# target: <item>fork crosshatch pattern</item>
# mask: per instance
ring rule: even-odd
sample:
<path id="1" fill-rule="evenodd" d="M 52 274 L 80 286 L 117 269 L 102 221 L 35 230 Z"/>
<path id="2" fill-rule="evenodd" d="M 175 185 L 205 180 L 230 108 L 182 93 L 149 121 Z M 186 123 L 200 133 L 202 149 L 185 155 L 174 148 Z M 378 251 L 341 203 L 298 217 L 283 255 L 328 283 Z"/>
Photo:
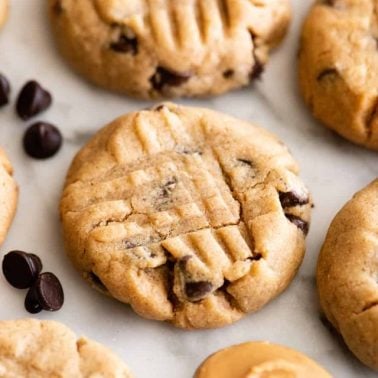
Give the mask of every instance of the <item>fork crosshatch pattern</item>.
<path id="1" fill-rule="evenodd" d="M 139 97 L 148 98 L 219 94 L 247 84 L 261 74 L 268 59 L 269 50 L 281 41 L 286 32 L 291 16 L 289 0 L 84 0 L 50 0 L 50 14 L 54 33 L 61 51 L 74 68 L 92 81 L 104 87 Z"/>
<path id="2" fill-rule="evenodd" d="M 305 236 L 307 232 L 311 202 L 307 190 L 297 176 L 297 166 L 285 147 L 274 137 L 263 130 L 211 111 L 166 104 L 154 109 L 124 116 L 100 131 L 78 155 L 71 166 L 62 198 L 61 209 L 66 246 L 71 257 L 86 279 L 103 291 L 124 302 L 131 304 L 135 311 L 148 318 L 171 321 L 178 326 L 188 328 L 218 327 L 235 321 L 246 313 L 257 310 L 286 288 L 296 272 L 303 257 Z"/>

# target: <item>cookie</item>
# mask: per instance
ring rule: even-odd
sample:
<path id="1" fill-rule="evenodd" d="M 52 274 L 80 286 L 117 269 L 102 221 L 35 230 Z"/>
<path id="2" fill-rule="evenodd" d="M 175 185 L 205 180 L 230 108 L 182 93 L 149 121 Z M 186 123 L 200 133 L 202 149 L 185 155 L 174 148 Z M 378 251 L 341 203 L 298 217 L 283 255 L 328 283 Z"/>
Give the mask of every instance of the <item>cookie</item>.
<path id="1" fill-rule="evenodd" d="M 376 0 L 325 0 L 316 2 L 311 10 L 303 28 L 299 58 L 299 81 L 303 96 L 316 118 L 345 138 L 353 142 L 371 149 L 378 150 L 378 72 L 376 68 L 378 64 L 377 42 L 378 36 L 378 21 L 377 10 L 378 4 Z"/>
<path id="2" fill-rule="evenodd" d="M 280 42 L 286 32 L 290 19 L 291 12 L 289 0 L 252 1 L 248 0 L 185 0 L 181 1 L 169 0 L 49 0 L 50 18 L 58 46 L 67 60 L 76 71 L 91 81 L 105 88 L 141 98 L 157 98 L 166 97 L 216 95 L 249 84 L 251 80 L 259 76 L 268 59 L 268 52 Z"/>
<path id="3" fill-rule="evenodd" d="M 13 171 L 12 167 L 7 157 L 2 149 L 0 147 L 0 245 L 2 244 L 5 238 L 14 217 L 16 209 L 18 197 L 18 188 L 12 175 Z"/>
<path id="4" fill-rule="evenodd" d="M 87 281 L 100 290 L 123 302 L 130 304 L 136 312 L 147 318 L 171 322 L 177 326 L 187 328 L 201 328 L 218 327 L 234 322 L 247 313 L 258 310 L 285 289 L 293 278 L 302 260 L 309 221 L 311 202 L 308 191 L 297 176 L 298 167 L 285 146 L 268 132 L 239 120 L 209 110 L 165 104 L 149 110 L 133 113 L 117 119 L 97 134 L 77 155 L 68 173 L 61 202 L 61 214 L 66 248 L 71 259 Z"/>
<path id="5" fill-rule="evenodd" d="M 0 0 L 0 27 L 4 24 L 7 18 L 8 14 L 8 0 Z"/>
<path id="6" fill-rule="evenodd" d="M 341 335 L 350 349 L 363 363 L 378 371 L 378 288 L 377 284 L 378 262 L 377 256 L 378 246 L 377 230 L 378 226 L 378 180 L 376 180 L 367 187 L 355 195 L 336 216 L 330 227 L 319 257 L 317 272 L 317 282 L 321 306 L 327 318 Z"/>
<path id="7" fill-rule="evenodd" d="M 51 321 L 42 321 L 30 319 L 12 321 L 0 321 L 0 377 L 14 378 L 21 377 L 29 377 L 48 378 L 52 377 L 71 378 L 111 377 L 116 378 L 133 378 L 125 364 L 108 349 L 96 342 L 85 338 L 78 339 L 72 331 L 62 324 Z"/>
<path id="8" fill-rule="evenodd" d="M 235 345 L 231 347 L 217 352 L 204 361 L 197 371 L 194 378 L 275 378 L 290 378 L 331 378 L 331 375 L 311 359 L 301 353 L 283 346 L 272 344 L 265 342 L 249 342 L 238 345 Z"/>

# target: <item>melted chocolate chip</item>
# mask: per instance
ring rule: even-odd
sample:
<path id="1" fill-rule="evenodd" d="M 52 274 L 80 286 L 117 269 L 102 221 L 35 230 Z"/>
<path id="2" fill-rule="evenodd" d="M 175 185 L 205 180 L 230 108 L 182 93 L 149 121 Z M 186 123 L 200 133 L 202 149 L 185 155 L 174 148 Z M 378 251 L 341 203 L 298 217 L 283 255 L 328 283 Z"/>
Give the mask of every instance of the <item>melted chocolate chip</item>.
<path id="1" fill-rule="evenodd" d="M 40 275 L 35 283 L 31 289 L 31 290 L 35 290 L 35 297 L 43 309 L 47 311 L 56 311 L 60 309 L 63 305 L 64 301 L 64 294 L 62 286 L 59 280 L 53 273 L 47 272 Z"/>
<path id="2" fill-rule="evenodd" d="M 4 257 L 2 265 L 3 273 L 5 277 L 9 284 L 16 288 L 21 289 L 25 289 L 31 287 L 38 277 L 38 276 L 42 269 L 42 263 L 39 257 L 35 255 L 20 251 L 12 251 L 7 254 Z"/>
<path id="3" fill-rule="evenodd" d="M 247 165 L 251 167 L 253 167 L 253 165 L 252 161 L 245 159 L 240 159 L 242 158 L 238 159 L 237 160 L 237 161 L 245 165 Z"/>
<path id="4" fill-rule="evenodd" d="M 189 300 L 194 301 L 198 301 L 202 299 L 208 295 L 212 290 L 213 286 L 210 282 L 206 281 L 200 281 L 198 282 L 187 282 L 185 285 L 185 293 Z"/>
<path id="5" fill-rule="evenodd" d="M 0 107 L 3 106 L 7 105 L 9 103 L 10 87 L 9 81 L 7 79 L 4 75 L 0 74 Z"/>
<path id="6" fill-rule="evenodd" d="M 131 37 L 131 38 L 123 34 L 121 34 L 118 39 L 117 41 L 113 42 L 110 44 L 110 48 L 114 51 L 118 53 L 129 53 L 135 56 L 138 52 L 138 41 L 136 37 Z"/>
<path id="7" fill-rule="evenodd" d="M 150 82 L 155 90 L 159 91 L 163 90 L 167 86 L 179 86 L 187 82 L 190 78 L 192 74 L 185 72 L 178 72 L 166 69 L 166 68 L 159 66 L 156 71 L 154 75 L 150 78 Z"/>
<path id="8" fill-rule="evenodd" d="M 307 196 L 303 196 L 299 194 L 294 191 L 289 191 L 291 192 L 279 192 L 279 197 L 281 204 L 283 208 L 294 207 L 300 205 L 304 205 L 309 203 L 309 199 Z"/>
<path id="9" fill-rule="evenodd" d="M 305 221 L 299 217 L 292 214 L 285 214 L 286 218 L 292 223 L 296 226 L 306 235 L 308 234 L 309 228 L 309 223 Z"/>
<path id="10" fill-rule="evenodd" d="M 41 312 L 43 309 L 40 303 L 37 294 L 36 289 L 33 285 L 29 290 L 26 296 L 24 304 L 25 309 L 30 313 L 35 314 Z"/>
<path id="11" fill-rule="evenodd" d="M 234 70 L 230 69 L 227 70 L 223 72 L 223 76 L 225 79 L 229 79 L 229 78 L 233 77 L 234 73 L 235 73 Z"/>
<path id="12" fill-rule="evenodd" d="M 337 70 L 334 68 L 329 68 L 320 72 L 317 77 L 317 81 L 321 81 L 323 80 L 327 77 L 332 77 L 337 76 L 339 75 Z"/>
<path id="13" fill-rule="evenodd" d="M 55 14 L 55 15 L 60 16 L 63 12 L 64 8 L 63 10 L 62 1 L 60 0 L 55 0 L 55 2 L 53 4 L 52 9 Z"/>
<path id="14" fill-rule="evenodd" d="M 185 271 L 186 269 L 187 263 L 192 257 L 191 255 L 187 255 L 183 257 L 178 261 L 178 265 L 180 269 L 180 270 Z"/>
<path id="15" fill-rule="evenodd" d="M 16 108 L 17 113 L 22 120 L 27 120 L 47 109 L 51 105 L 52 101 L 52 96 L 48 91 L 41 87 L 39 83 L 35 81 L 28 81 L 22 89 L 18 97 Z"/>
<path id="16" fill-rule="evenodd" d="M 39 122 L 34 124 L 27 129 L 24 135 L 23 141 L 23 145 L 26 153 L 30 156 L 37 159 L 45 159 L 51 157 L 57 153 L 61 147 L 62 143 L 62 136 L 59 130 L 54 125 L 47 123 Z"/>

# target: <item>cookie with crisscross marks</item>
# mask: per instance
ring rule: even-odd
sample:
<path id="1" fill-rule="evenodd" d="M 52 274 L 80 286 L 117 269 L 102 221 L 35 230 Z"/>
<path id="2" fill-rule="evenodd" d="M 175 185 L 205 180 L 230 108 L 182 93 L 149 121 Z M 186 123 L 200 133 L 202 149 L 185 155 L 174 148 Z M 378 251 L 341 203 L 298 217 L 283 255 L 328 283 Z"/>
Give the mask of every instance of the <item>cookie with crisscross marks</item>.
<path id="1" fill-rule="evenodd" d="M 235 321 L 246 313 L 257 310 L 285 289 L 295 274 L 303 257 L 305 236 L 307 232 L 311 202 L 308 192 L 297 176 L 297 166 L 284 145 L 264 130 L 227 116 L 208 110 L 164 104 L 153 109 L 134 113 L 119 118 L 99 132 L 79 153 L 70 168 L 61 202 L 61 212 L 66 245 L 69 255 L 85 278 L 102 291 L 132 306 L 136 312 L 148 318 L 169 321 L 180 327 L 191 328 L 218 327 Z"/>
<path id="2" fill-rule="evenodd" d="M 13 177 L 13 169 L 4 151 L 0 147 L 0 245 L 3 243 L 16 211 L 18 196 L 18 187 Z"/>
<path id="3" fill-rule="evenodd" d="M 73 67 L 81 74 L 93 82 L 103 87 L 143 98 L 152 98 L 182 96 L 194 96 L 218 94 L 249 84 L 251 80 L 260 76 L 267 61 L 269 50 L 280 42 L 284 35 L 290 20 L 290 7 L 289 0 L 79 0 L 49 0 L 52 25 L 60 50 Z"/>

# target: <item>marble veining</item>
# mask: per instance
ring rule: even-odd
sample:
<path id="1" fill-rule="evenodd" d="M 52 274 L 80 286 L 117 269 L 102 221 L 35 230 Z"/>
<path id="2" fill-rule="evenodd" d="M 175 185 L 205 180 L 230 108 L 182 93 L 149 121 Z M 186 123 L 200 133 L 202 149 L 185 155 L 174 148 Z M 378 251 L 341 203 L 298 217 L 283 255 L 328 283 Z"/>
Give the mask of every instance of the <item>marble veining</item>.
<path id="1" fill-rule="evenodd" d="M 125 360 L 139 378 L 191 378 L 197 365 L 209 354 L 225 346 L 249 340 L 267 340 L 293 347 L 307 354 L 322 364 L 336 377 L 375 377 L 375 373 L 362 366 L 320 320 L 314 277 L 317 256 L 331 219 L 351 195 L 378 176 L 377 154 L 352 145 L 327 130 L 314 121 L 298 96 L 295 67 L 300 25 L 312 1 L 293 0 L 294 18 L 290 32 L 283 45 L 274 53 L 262 79 L 251 87 L 219 97 L 205 100 L 179 100 L 180 103 L 207 107 L 225 112 L 261 125 L 279 135 L 290 148 L 300 164 L 303 178 L 313 193 L 315 204 L 305 259 L 297 277 L 286 292 L 258 313 L 249 316 L 234 325 L 219 330 L 188 332 L 175 329 L 171 326 L 142 319 L 136 315 L 126 306 L 100 295 L 88 287 L 70 265 L 64 254 L 60 232 L 57 205 L 68 165 L 80 146 L 100 127 L 123 113 L 149 106 L 152 102 L 142 102 L 105 92 L 86 83 L 69 70 L 56 52 L 49 31 L 45 6 L 47 0 L 12 0 L 11 18 L 0 36 L 0 71 L 8 76 L 12 84 L 12 99 L 26 80 L 34 78 L 50 89 L 54 97 L 54 107 L 36 119 L 57 123 L 65 136 L 65 147 L 54 159 L 41 162 L 32 160 L 23 154 L 21 139 L 26 125 L 15 116 L 13 105 L 0 110 L 0 144 L 6 149 L 12 160 L 21 191 L 18 213 L 6 243 L 1 248 L 2 253 L 12 249 L 21 249 L 39 254 L 43 259 L 45 271 L 54 271 L 61 279 L 66 293 L 66 304 L 59 313 L 39 313 L 38 318 L 60 320 L 80 334 L 84 334 L 109 346 Z M 9 287 L 1 275 L 0 280 L 1 299 L 0 319 L 9 319 L 29 316 L 23 308 L 25 292 Z"/>

